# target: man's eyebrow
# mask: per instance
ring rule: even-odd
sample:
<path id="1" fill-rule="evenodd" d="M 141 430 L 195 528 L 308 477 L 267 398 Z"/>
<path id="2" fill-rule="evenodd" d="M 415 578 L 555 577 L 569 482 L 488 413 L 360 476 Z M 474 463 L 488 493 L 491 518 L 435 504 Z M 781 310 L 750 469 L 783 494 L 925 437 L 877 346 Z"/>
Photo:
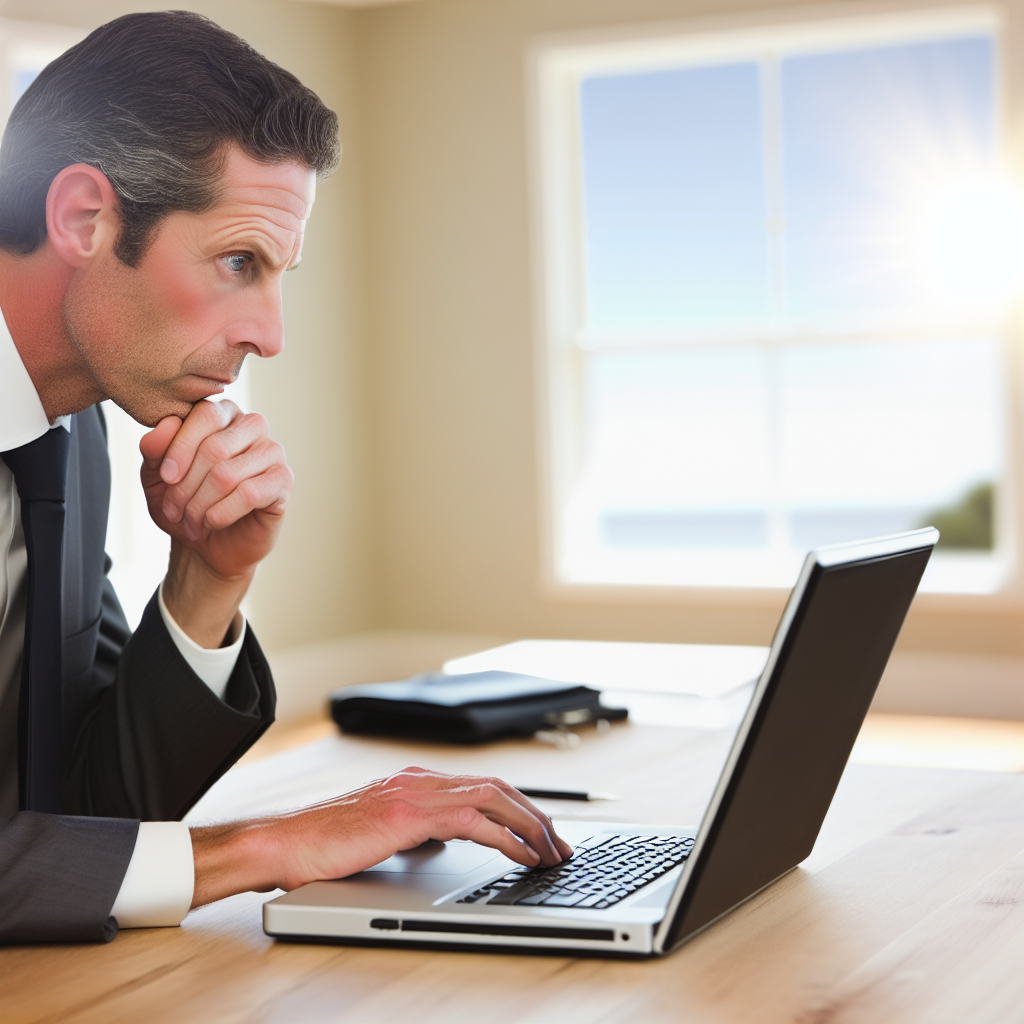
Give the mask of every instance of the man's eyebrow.
<path id="1" fill-rule="evenodd" d="M 225 252 L 239 252 L 246 253 L 252 257 L 256 264 L 266 270 L 275 272 L 282 268 L 283 261 L 277 260 L 259 238 L 252 237 L 248 239 L 237 239 L 236 244 L 223 250 Z M 302 257 L 300 253 L 296 259 L 284 268 L 286 272 L 296 269 L 301 262 Z"/>
<path id="2" fill-rule="evenodd" d="M 265 247 L 257 242 L 252 242 L 249 247 L 256 261 L 265 267 L 272 270 L 277 268 L 280 264 L 275 261 Z"/>
<path id="3" fill-rule="evenodd" d="M 268 270 L 273 271 L 277 270 L 281 265 L 269 252 L 266 247 L 257 240 L 253 239 L 240 242 L 226 251 L 230 251 L 248 253 L 258 265 Z M 297 262 L 291 266 L 285 267 L 285 270 L 293 269 Z"/>

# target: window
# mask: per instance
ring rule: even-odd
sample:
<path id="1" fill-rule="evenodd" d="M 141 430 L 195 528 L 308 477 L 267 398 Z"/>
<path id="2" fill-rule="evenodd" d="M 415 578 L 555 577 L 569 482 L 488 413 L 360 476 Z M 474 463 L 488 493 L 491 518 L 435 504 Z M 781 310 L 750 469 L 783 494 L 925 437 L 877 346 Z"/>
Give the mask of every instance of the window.
<path id="1" fill-rule="evenodd" d="M 554 577 L 561 584 L 624 583 L 727 587 L 789 587 L 809 547 L 936 524 L 945 538 L 925 580 L 925 589 L 984 594 L 1013 584 L 1015 571 L 1011 479 L 1011 327 L 1024 276 L 1024 203 L 1003 163 L 1001 18 L 996 8 L 972 7 L 748 28 L 544 44 L 534 60 L 549 467 L 547 517 Z"/>

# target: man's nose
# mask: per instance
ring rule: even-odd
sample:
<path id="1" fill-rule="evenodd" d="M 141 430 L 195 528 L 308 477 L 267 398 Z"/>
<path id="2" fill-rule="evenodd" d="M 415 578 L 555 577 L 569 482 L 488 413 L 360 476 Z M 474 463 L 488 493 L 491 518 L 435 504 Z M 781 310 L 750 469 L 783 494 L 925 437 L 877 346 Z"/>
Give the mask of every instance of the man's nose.
<path id="1" fill-rule="evenodd" d="M 285 337 L 281 288 L 272 286 L 265 289 L 261 297 L 260 305 L 251 330 L 245 339 L 255 350 L 255 354 L 267 359 L 280 353 L 284 349 Z"/>

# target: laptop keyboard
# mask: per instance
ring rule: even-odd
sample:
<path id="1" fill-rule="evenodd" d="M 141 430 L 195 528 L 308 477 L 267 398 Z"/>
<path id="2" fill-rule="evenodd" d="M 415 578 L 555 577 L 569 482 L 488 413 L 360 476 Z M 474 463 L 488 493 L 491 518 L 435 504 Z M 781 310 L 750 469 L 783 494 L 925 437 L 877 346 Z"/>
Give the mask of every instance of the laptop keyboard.
<path id="1" fill-rule="evenodd" d="M 603 910 L 626 898 L 663 875 L 687 858 L 693 846 L 693 839 L 671 836 L 598 835 L 578 846 L 570 860 L 554 867 L 519 868 L 459 899 L 459 903 L 486 903 L 491 906 L 500 905 L 567 907 Z"/>

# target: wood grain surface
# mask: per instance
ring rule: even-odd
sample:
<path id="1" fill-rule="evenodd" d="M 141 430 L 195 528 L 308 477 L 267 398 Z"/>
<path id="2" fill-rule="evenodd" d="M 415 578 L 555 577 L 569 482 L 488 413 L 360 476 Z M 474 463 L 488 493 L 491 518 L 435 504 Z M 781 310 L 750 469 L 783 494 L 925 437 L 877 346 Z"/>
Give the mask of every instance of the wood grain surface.
<path id="1" fill-rule="evenodd" d="M 835 1024 L 918 1021 L 1011 1024 L 1024 1016 L 1024 776 L 853 764 L 848 768 L 812 856 L 800 868 L 663 961 L 627 962 L 545 956 L 442 952 L 278 943 L 262 934 L 260 910 L 267 895 L 245 894 L 190 914 L 181 928 L 125 931 L 107 946 L 25 947 L 0 950 L 0 1023 L 55 1021 L 94 1022 L 371 1022 L 414 1021 L 418 1024 L 476 1020 L 505 1024 L 680 1022 Z M 236 767 L 197 806 L 194 818 L 218 819 L 302 803 L 416 762 L 452 771 L 500 774 L 519 784 L 611 790 L 623 798 L 615 804 L 545 804 L 555 814 L 675 824 L 696 824 L 729 744 L 729 732 L 621 725 L 604 735 L 587 731 L 579 748 L 562 752 L 527 740 L 463 749 L 324 735 L 305 745 Z"/>

